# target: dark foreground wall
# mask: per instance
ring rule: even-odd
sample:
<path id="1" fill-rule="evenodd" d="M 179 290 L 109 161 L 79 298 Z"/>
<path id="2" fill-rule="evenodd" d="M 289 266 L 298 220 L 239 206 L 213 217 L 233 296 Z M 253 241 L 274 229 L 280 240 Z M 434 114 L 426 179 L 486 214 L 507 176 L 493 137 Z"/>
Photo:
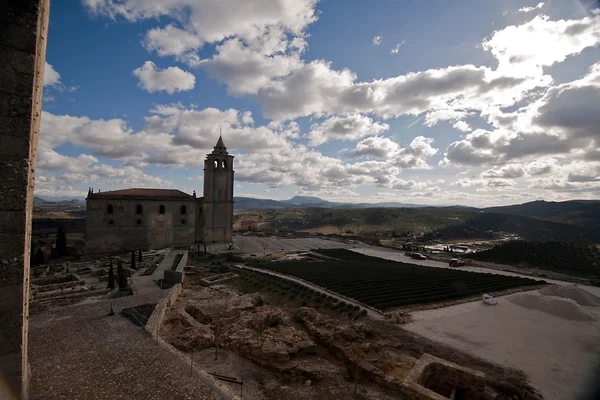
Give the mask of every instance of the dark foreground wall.
<path id="1" fill-rule="evenodd" d="M 0 7 L 0 398 L 28 398 L 29 369 L 27 355 L 28 339 L 29 285 L 29 269 L 35 158 L 40 121 L 49 9 L 49 0 L 0 0 Z"/>

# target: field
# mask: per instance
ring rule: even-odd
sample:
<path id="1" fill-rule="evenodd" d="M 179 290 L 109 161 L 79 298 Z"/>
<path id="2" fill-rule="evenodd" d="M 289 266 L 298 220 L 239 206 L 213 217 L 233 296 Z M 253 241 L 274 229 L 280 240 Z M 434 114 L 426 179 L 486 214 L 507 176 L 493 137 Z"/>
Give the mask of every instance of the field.
<path id="1" fill-rule="evenodd" d="M 600 231 L 593 225 L 582 225 L 551 221 L 524 216 L 503 214 L 459 207 L 425 207 L 421 208 L 375 208 L 353 209 L 329 208 L 296 208 L 265 210 L 250 210 L 236 213 L 236 224 L 242 225 L 242 221 L 252 221 L 256 229 L 263 230 L 298 231 L 328 234 L 348 234 L 372 238 L 390 236 L 410 239 L 414 236 L 421 236 L 426 240 L 443 239 L 491 239 L 499 236 L 500 232 L 516 234 L 525 239 L 545 241 L 555 240 L 559 241 L 586 244 L 600 242 Z"/>
<path id="2" fill-rule="evenodd" d="M 583 245 L 555 242 L 510 241 L 485 251 L 464 255 L 475 260 L 501 263 L 516 266 L 539 268 L 545 270 L 586 277 L 596 277 L 600 280 L 600 251 L 595 245 Z"/>
<path id="3" fill-rule="evenodd" d="M 382 311 L 404 306 L 453 300 L 486 293 L 518 287 L 535 285 L 545 282 L 523 278 L 470 272 L 441 268 L 432 268 L 374 258 L 342 249 L 321 250 L 317 252 L 325 256 L 323 261 L 308 261 L 304 260 L 277 262 L 252 262 L 254 266 L 268 269 L 300 278 L 368 305 Z"/>

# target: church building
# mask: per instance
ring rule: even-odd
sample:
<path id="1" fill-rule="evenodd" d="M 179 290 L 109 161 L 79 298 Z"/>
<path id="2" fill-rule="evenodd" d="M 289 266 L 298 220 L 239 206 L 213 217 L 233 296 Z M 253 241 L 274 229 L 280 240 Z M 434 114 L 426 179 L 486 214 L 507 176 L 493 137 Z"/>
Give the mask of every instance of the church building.
<path id="1" fill-rule="evenodd" d="M 86 201 L 86 221 L 85 256 L 122 251 L 133 251 L 139 249 L 157 249 L 175 246 L 188 246 L 198 243 L 232 243 L 233 207 L 233 187 L 234 183 L 233 156 L 229 155 L 221 136 L 218 141 L 211 154 L 207 154 L 204 164 L 204 190 L 203 197 L 197 197 L 195 192 L 191 195 L 175 189 L 155 189 L 137 188 L 99 192 L 95 192 L 90 188 Z"/>

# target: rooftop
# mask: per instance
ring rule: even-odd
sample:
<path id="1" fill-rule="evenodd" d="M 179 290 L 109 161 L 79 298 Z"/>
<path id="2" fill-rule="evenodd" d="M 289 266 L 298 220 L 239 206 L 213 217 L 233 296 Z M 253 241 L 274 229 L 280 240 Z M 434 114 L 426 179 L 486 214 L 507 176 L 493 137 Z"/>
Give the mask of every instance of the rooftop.
<path id="1" fill-rule="evenodd" d="M 162 189 L 140 188 L 129 188 L 131 189 L 114 190 L 110 191 L 90 193 L 88 196 L 97 197 L 162 197 L 187 199 L 192 198 L 192 196 L 179 190 L 173 189 Z"/>

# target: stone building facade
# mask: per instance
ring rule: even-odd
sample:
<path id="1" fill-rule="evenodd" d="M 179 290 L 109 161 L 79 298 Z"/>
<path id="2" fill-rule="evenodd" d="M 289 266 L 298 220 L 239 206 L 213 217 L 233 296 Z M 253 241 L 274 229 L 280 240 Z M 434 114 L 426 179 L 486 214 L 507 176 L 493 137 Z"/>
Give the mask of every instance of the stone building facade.
<path id="1" fill-rule="evenodd" d="M 157 249 L 176 246 L 188 246 L 198 243 L 228 243 L 232 241 L 233 207 L 233 187 L 234 181 L 233 156 L 229 155 L 223 141 L 220 137 L 212 153 L 207 154 L 204 164 L 204 197 L 197 198 L 195 192 L 191 195 L 178 190 L 136 188 L 102 192 L 95 192 L 91 188 L 86 199 L 86 227 L 85 256 L 121 251 L 131 251 L 139 249 Z"/>

